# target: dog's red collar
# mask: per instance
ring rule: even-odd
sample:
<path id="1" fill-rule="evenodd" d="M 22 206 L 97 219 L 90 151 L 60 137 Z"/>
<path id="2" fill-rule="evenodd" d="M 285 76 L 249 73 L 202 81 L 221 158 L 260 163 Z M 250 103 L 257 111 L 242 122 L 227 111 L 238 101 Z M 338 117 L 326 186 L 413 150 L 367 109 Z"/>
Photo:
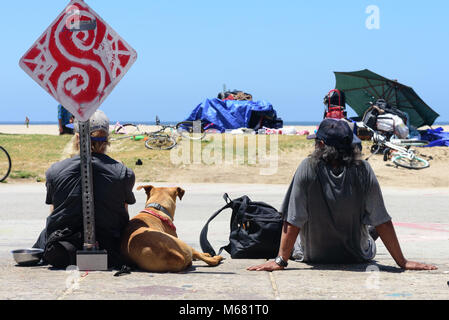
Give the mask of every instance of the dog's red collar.
<path id="1" fill-rule="evenodd" d="M 172 221 L 166 217 L 164 217 L 161 215 L 153 211 L 148 209 L 147 209 L 142 210 L 142 211 L 154 216 L 158 218 L 165 223 L 172 229 L 175 231 L 176 231 L 176 228 Z"/>

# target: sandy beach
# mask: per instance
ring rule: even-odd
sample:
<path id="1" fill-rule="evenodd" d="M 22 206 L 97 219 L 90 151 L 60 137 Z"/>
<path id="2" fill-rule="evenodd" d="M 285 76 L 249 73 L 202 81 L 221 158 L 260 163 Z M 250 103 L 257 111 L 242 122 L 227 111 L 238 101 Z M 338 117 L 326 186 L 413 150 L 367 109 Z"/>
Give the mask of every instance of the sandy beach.
<path id="1" fill-rule="evenodd" d="M 0 125 L 0 133 L 3 134 L 38 134 L 53 135 L 57 135 L 59 134 L 58 127 L 57 125 L 29 125 L 29 127 L 25 126 L 27 125 L 19 124 L 21 125 Z"/>

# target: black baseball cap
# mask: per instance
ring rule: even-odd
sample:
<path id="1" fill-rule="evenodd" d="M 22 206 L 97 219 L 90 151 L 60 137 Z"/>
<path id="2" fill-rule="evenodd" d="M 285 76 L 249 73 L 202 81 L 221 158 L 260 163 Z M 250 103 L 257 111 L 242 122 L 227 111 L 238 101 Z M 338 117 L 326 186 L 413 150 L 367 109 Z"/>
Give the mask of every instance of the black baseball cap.
<path id="1" fill-rule="evenodd" d="M 332 146 L 338 149 L 347 149 L 361 143 L 361 141 L 353 132 L 348 123 L 344 120 L 335 119 L 327 118 L 322 121 L 316 133 L 308 136 L 307 139 L 314 139 L 321 140 L 327 145 Z"/>

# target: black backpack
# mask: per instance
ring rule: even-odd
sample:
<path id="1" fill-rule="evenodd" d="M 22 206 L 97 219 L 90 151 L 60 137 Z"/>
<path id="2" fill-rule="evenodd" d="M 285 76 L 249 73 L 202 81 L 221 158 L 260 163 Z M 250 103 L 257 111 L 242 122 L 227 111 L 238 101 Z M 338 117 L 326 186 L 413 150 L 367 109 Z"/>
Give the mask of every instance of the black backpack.
<path id="1" fill-rule="evenodd" d="M 243 196 L 232 201 L 226 193 L 224 197 L 227 204 L 211 216 L 201 232 L 200 239 L 200 244 L 203 252 L 211 254 L 213 256 L 217 255 L 215 251 L 212 247 L 207 239 L 208 225 L 219 213 L 228 208 L 232 209 L 232 214 L 230 222 L 230 234 L 229 238 L 230 242 L 227 246 L 220 248 L 218 255 L 220 255 L 223 249 L 227 251 L 233 259 L 268 259 L 276 257 L 279 251 L 283 220 L 280 213 L 273 207 L 263 202 L 252 202 L 248 196 Z"/>
<path id="2" fill-rule="evenodd" d="M 76 251 L 83 249 L 83 240 L 81 232 L 73 232 L 68 228 L 62 230 L 57 230 L 50 234 L 47 240 L 43 257 L 44 262 L 49 264 L 58 269 L 64 269 L 71 265 L 76 265 Z"/>

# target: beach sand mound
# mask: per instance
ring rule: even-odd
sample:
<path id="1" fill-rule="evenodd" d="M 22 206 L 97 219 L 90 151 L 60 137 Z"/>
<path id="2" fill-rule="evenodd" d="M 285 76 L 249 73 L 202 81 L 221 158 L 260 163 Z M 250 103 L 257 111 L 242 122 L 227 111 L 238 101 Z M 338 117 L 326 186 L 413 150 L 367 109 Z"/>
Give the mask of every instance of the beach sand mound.
<path id="1" fill-rule="evenodd" d="M 276 171 L 270 175 L 264 175 L 263 173 L 269 171 L 270 166 L 214 165 L 205 166 L 203 165 L 182 165 L 167 171 L 162 175 L 155 176 L 156 181 L 165 182 L 190 183 L 201 183 L 205 182 L 210 183 L 254 183 L 277 184 L 289 184 L 300 163 L 311 153 L 312 149 L 303 149 L 286 153 L 282 153 L 279 157 Z M 444 147 L 435 147 L 431 148 L 417 148 L 416 153 L 430 162 L 430 167 L 425 169 L 417 170 L 412 170 L 396 166 L 390 161 L 383 161 L 383 155 L 373 155 L 369 158 L 368 162 L 375 172 L 381 186 L 412 188 L 422 188 L 449 187 L 449 149 Z M 369 156 L 369 153 L 363 153 L 363 159 Z"/>

